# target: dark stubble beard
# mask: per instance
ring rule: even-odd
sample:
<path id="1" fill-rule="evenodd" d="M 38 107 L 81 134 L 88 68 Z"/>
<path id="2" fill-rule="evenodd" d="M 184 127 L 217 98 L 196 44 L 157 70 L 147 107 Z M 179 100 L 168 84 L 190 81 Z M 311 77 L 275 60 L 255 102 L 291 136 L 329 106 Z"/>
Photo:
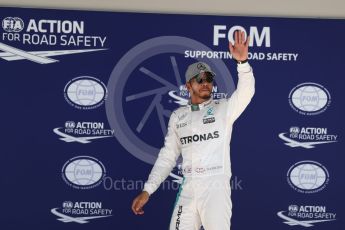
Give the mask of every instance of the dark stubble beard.
<path id="1" fill-rule="evenodd" d="M 207 100 L 211 98 L 212 97 L 212 93 L 211 92 L 207 95 L 199 95 L 201 94 L 197 95 L 197 96 L 202 99 Z M 193 93 L 194 95 L 197 94 L 197 93 L 198 92 L 193 90 Z"/>
<path id="2" fill-rule="evenodd" d="M 208 95 L 200 96 L 200 98 L 207 100 L 211 98 L 211 93 Z"/>

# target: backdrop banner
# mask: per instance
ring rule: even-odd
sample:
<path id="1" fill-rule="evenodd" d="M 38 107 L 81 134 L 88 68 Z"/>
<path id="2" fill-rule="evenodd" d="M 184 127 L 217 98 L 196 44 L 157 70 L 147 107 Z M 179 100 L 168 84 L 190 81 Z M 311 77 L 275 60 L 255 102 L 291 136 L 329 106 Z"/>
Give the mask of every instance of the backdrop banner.
<path id="1" fill-rule="evenodd" d="M 188 103 L 189 94 L 185 82 L 185 72 L 188 65 L 197 61 L 207 62 L 216 74 L 212 95 L 214 99 L 229 98 L 236 88 L 238 80 L 236 66 L 228 47 L 236 30 L 242 30 L 250 37 L 249 58 L 256 81 L 256 93 L 250 104 L 234 125 L 231 144 L 232 230 L 267 229 L 305 229 L 326 230 L 345 229 L 344 130 L 345 109 L 342 96 L 345 91 L 344 59 L 345 49 L 345 19 L 313 19 L 134 13 L 14 8 L 1 7 L 0 58 L 2 107 L 1 178 L 1 206 L 0 229 L 24 229 L 34 227 L 41 229 L 168 229 L 176 195 L 182 180 L 181 157 L 167 179 L 151 197 L 143 216 L 135 216 L 131 210 L 132 199 L 140 193 L 163 144 L 169 118 L 173 110 Z"/>

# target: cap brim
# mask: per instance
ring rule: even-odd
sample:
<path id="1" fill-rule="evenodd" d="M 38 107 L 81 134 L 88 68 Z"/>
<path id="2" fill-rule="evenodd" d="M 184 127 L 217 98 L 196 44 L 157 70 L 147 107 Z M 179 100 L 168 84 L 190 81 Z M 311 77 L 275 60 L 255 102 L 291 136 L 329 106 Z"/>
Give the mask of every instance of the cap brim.
<path id="1" fill-rule="evenodd" d="M 212 71 L 202 71 L 199 73 L 209 73 L 214 77 L 217 75 Z"/>

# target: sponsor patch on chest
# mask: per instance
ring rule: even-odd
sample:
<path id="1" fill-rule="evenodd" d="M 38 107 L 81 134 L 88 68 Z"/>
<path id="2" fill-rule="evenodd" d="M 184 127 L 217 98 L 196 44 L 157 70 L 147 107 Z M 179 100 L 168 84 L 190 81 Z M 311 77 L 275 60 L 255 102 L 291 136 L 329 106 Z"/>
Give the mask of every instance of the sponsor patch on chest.
<path id="1" fill-rule="evenodd" d="M 207 109 L 203 117 L 203 124 L 206 124 L 215 122 L 214 111 L 214 107 L 211 107 Z"/>

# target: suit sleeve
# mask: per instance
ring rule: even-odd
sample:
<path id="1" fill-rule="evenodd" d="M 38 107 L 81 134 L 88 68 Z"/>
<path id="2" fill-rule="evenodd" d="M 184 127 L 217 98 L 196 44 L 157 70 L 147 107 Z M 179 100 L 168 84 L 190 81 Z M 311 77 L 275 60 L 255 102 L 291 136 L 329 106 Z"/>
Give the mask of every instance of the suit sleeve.
<path id="1" fill-rule="evenodd" d="M 241 114 L 245 109 L 250 102 L 254 94 L 255 90 L 255 81 L 252 68 L 251 67 L 248 62 L 243 64 L 239 64 L 237 65 L 238 77 L 238 82 L 236 90 L 234 92 L 228 100 L 228 115 L 230 119 L 231 122 L 234 122 Z"/>
<path id="2" fill-rule="evenodd" d="M 148 192 L 150 195 L 156 191 L 160 185 L 168 176 L 174 167 L 179 156 L 181 151 L 181 145 L 177 135 L 176 126 L 175 119 L 176 121 L 176 115 L 174 111 L 170 118 L 168 126 L 168 130 L 165 137 L 164 146 L 160 150 L 158 157 L 152 169 L 147 181 L 144 186 L 143 190 Z"/>

